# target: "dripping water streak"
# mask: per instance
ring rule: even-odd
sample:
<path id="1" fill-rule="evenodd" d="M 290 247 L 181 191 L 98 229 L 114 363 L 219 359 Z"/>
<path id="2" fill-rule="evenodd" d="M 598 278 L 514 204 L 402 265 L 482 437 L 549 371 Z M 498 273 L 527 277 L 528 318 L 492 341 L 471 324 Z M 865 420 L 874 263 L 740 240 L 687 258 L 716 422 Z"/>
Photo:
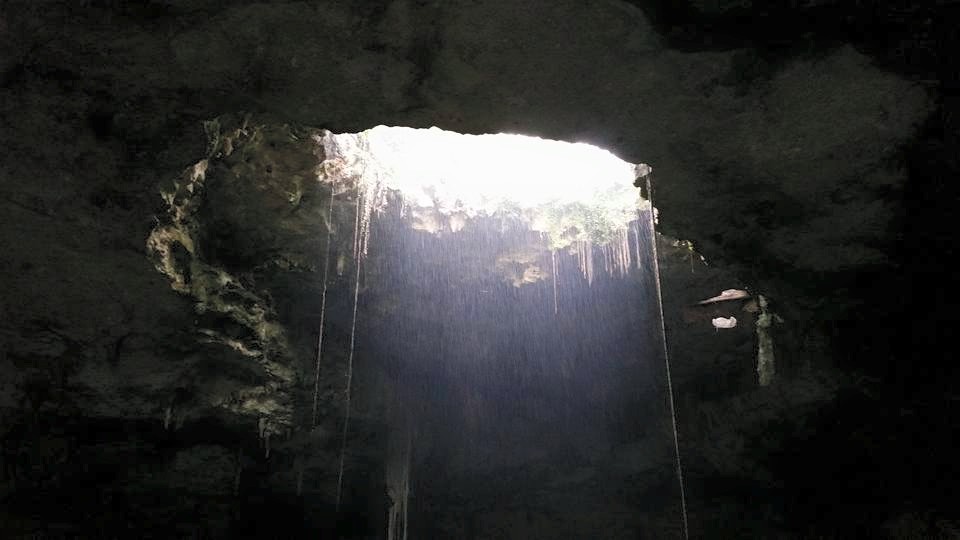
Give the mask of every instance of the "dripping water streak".
<path id="1" fill-rule="evenodd" d="M 639 220 L 637 220 L 634 225 L 636 245 L 636 260 L 638 270 L 641 266 L 641 260 L 640 243 L 641 241 L 640 234 L 641 236 Z"/>
<path id="2" fill-rule="evenodd" d="M 628 274 L 631 267 L 631 254 L 629 242 L 629 229 L 625 228 L 621 233 L 621 241 L 620 248 L 622 269 L 620 274 L 624 276 Z"/>
<path id="3" fill-rule="evenodd" d="M 313 404 L 312 408 L 311 427 L 316 427 L 317 423 L 319 390 L 320 384 L 320 376 L 325 318 L 325 307 L 328 288 L 328 275 L 332 236 L 333 210 L 334 193 L 331 186 L 329 210 L 328 213 L 328 222 L 327 241 L 325 251 L 323 277 L 323 285 L 321 299 L 319 331 L 315 372 Z"/>
<path id="4" fill-rule="evenodd" d="M 343 477 L 351 408 L 351 391 L 353 371 L 353 361 L 355 345 L 355 341 L 361 262 L 358 251 L 355 251 L 355 267 L 356 265 L 354 299 L 351 329 L 345 393 L 345 416 L 343 425 L 336 497 L 336 510 L 339 511 L 341 501 Z M 361 197 L 358 184 L 356 212 L 357 212 L 354 235 L 354 248 L 358 247 L 359 228 L 361 207 Z"/>
<path id="5" fill-rule="evenodd" d="M 592 282 L 594 278 L 594 255 L 593 246 L 592 242 L 588 241 L 585 244 L 585 256 L 587 268 L 588 285 L 592 285 Z"/>
<path id="6" fill-rule="evenodd" d="M 647 177 L 647 194 L 650 201 L 649 220 L 654 271 L 662 343 L 665 365 L 674 441 L 675 445 L 675 453 L 676 467 L 680 491 L 684 538 L 689 540 L 689 531 L 682 466 L 680 451 L 676 412 L 665 329 L 662 290 L 659 267 L 656 233 L 654 219 L 654 210 L 650 179 Z"/>
<path id="7" fill-rule="evenodd" d="M 577 240 L 577 248 L 578 262 L 584 277 L 587 281 L 591 286 L 594 278 L 594 256 L 593 243 L 588 240 Z"/>
<path id="8" fill-rule="evenodd" d="M 359 215 L 359 223 L 358 250 L 361 258 L 367 254 L 370 234 L 370 223 L 373 212 L 381 207 L 383 191 L 381 188 L 383 184 L 382 173 L 379 169 L 375 169 L 372 173 L 365 171 L 358 181 L 363 185 L 364 191 L 362 198 L 362 211 Z M 364 138 L 366 151 L 369 155 L 369 142 Z"/>
<path id="9" fill-rule="evenodd" d="M 354 261 L 359 261 L 361 244 L 360 230 L 362 206 L 361 199 L 362 199 L 361 192 L 361 178 L 356 178 L 357 185 L 356 198 L 356 209 L 355 226 L 353 240 Z"/>
<path id="10" fill-rule="evenodd" d="M 553 274 L 553 289 L 554 311 L 556 315 L 558 312 L 558 266 L 556 250 L 551 250 L 551 254 Z"/>

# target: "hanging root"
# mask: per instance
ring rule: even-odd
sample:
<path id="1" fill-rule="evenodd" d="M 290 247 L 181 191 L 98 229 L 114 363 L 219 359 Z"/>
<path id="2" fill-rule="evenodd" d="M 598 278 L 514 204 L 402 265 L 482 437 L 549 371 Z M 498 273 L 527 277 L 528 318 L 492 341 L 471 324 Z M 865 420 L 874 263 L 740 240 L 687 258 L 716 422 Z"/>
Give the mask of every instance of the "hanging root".
<path id="1" fill-rule="evenodd" d="M 328 288 L 328 275 L 332 236 L 333 210 L 334 193 L 331 187 L 328 216 L 327 239 L 325 250 L 323 277 L 323 284 L 321 300 L 321 316 L 320 320 L 315 370 L 314 391 L 311 421 L 311 428 L 316 427 L 318 420 L 318 405 L 320 382 L 320 372 L 322 356 L 323 342 L 325 319 L 325 307 Z"/>
<path id="2" fill-rule="evenodd" d="M 650 240 L 653 251 L 653 260 L 660 325 L 665 366 L 672 425 L 675 447 L 675 455 L 676 467 L 681 498 L 681 504 L 684 538 L 689 540 L 689 532 L 682 464 L 680 453 L 675 402 L 670 369 L 669 354 L 666 338 L 663 305 L 663 300 L 659 266 L 653 202 L 650 179 L 646 180 L 648 198 L 650 202 L 649 218 L 650 222 Z"/>
<path id="3" fill-rule="evenodd" d="M 342 494 L 342 486 L 344 470 L 351 409 L 351 393 L 353 370 L 353 361 L 355 346 L 355 341 L 361 265 L 360 234 L 361 199 L 360 188 L 358 183 L 357 195 L 356 218 L 354 235 L 355 263 L 356 268 L 353 310 L 347 371 L 347 377 L 345 389 L 345 416 L 343 425 L 336 497 L 336 510 L 339 511 Z"/>
<path id="4" fill-rule="evenodd" d="M 552 274 L 553 288 L 554 312 L 556 315 L 558 312 L 558 287 L 559 271 L 556 250 L 551 250 L 551 254 L 553 275 Z"/>
<path id="5" fill-rule="evenodd" d="M 408 504 L 410 489 L 410 476 L 412 441 L 412 435 L 409 424 L 404 423 L 404 427 L 393 434 L 388 457 L 386 475 L 387 490 L 390 501 L 387 540 L 406 540 L 408 529 Z"/>

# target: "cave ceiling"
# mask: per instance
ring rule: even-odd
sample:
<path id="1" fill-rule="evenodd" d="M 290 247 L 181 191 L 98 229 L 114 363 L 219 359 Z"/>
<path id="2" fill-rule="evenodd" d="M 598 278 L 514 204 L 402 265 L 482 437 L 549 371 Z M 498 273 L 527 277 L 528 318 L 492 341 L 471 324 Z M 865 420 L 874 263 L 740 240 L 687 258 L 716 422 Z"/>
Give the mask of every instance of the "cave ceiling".
<path id="1" fill-rule="evenodd" d="M 886 324 L 909 299 L 868 315 L 904 276 L 905 195 L 915 180 L 907 152 L 921 144 L 937 159 L 926 131 L 941 111 L 931 15 L 910 7 L 871 18 L 824 1 L 766 12 L 705 2 L 579 2 L 231 2 L 180 0 L 117 5 L 101 2 L 7 2 L 0 10 L 0 207 L 3 294 L 0 303 L 0 429 L 8 462 L 30 452 L 45 465 L 9 470 L 2 496 L 53 480 L 74 459 L 107 464 L 137 451 L 93 430 L 111 434 L 127 423 L 188 433 L 159 452 L 160 483 L 212 496 L 236 491 L 240 470 L 257 469 L 256 484 L 293 492 L 292 471 L 320 469 L 336 459 L 342 355 L 337 355 L 320 399 L 325 421 L 312 430 L 302 428 L 312 386 L 295 383 L 310 372 L 317 328 L 310 300 L 321 294 L 318 261 L 329 220 L 315 175 L 319 156 L 309 138 L 320 131 L 357 132 L 379 125 L 437 127 L 463 133 L 518 133 L 598 145 L 631 163 L 649 163 L 666 247 L 662 255 L 668 332 L 677 335 L 676 373 L 695 474 L 707 486 L 736 477 L 777 490 L 776 476 L 792 463 L 778 444 L 809 432 L 846 392 L 859 392 L 879 375 L 866 368 L 868 355 L 889 353 L 883 339 L 865 339 L 871 324 Z M 695 303 L 734 287 L 768 296 L 777 314 L 781 371 L 770 388 L 756 381 L 755 305 L 737 304 L 738 327 L 726 333 L 720 348 L 709 319 L 731 313 Z M 140 494 L 154 485 L 130 472 L 112 485 Z M 267 436 L 273 436 L 277 471 L 244 455 L 262 455 Z M 723 511 L 700 505 L 704 531 L 723 521 Z M 897 54 L 874 33 L 882 31 L 906 44 Z M 12 527 L 31 531 L 25 512 L 10 512 Z M 769 532 L 805 514 L 798 510 L 763 530 Z M 199 177 L 220 179 L 201 191 L 190 187 Z M 733 490 L 729 513 L 749 505 Z M 360 417 L 360 433 L 384 419 Z M 330 483 L 317 487 L 317 498 L 330 501 Z M 764 25 L 745 24 L 743 17 L 760 17 Z M 82 457 L 95 446 L 105 458 Z"/>

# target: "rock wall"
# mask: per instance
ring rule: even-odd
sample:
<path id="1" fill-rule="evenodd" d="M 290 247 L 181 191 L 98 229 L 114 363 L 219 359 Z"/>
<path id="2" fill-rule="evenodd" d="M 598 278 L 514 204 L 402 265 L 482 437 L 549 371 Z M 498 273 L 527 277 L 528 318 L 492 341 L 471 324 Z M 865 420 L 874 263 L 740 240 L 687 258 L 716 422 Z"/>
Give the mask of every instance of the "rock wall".
<path id="1" fill-rule="evenodd" d="M 902 310 L 909 308 L 917 334 L 939 340 L 938 314 L 949 306 L 936 257 L 949 242 L 948 228 L 931 216 L 949 209 L 956 104 L 948 92 L 958 80 L 945 54 L 957 40 L 950 12 L 891 6 L 850 8 L 823 1 L 779 9 L 689 2 L 384 2 L 184 2 L 6 2 L 0 10 L 0 208 L 0 277 L 0 436 L 3 442 L 0 529 L 12 536 L 34 534 L 120 535 L 150 530 L 157 536 L 292 536 L 336 526 L 343 536 L 361 536 L 382 501 L 335 518 L 329 507 L 335 435 L 339 384 L 323 388 L 325 424 L 311 432 L 285 434 L 313 390 L 295 374 L 312 372 L 316 317 L 295 317 L 318 292 L 316 231 L 329 226 L 306 171 L 316 156 L 296 145 L 269 146 L 316 128 L 355 132 L 378 124 L 431 126 L 471 133 L 510 131 L 599 144 L 629 161 L 651 163 L 664 232 L 687 240 L 725 275 L 716 282 L 766 293 L 785 322 L 776 332 L 778 382 L 757 388 L 753 332 L 748 324 L 723 335 L 668 313 L 668 332 L 687 336 L 675 355 L 683 446 L 690 458 L 692 523 L 702 536 L 845 536 L 918 531 L 946 535 L 952 516 L 942 508 L 951 462 L 935 451 L 912 472 L 901 466 L 917 445 L 937 449 L 952 431 L 947 377 L 921 357 L 915 373 Z M 666 302 L 676 306 L 719 292 L 678 249 L 665 264 Z M 924 301 L 898 293 L 920 275 Z M 51 493 L 81 493 L 73 506 L 55 501 Z M 254 112 L 257 130 L 243 134 L 243 112 Z M 189 207 L 202 180 L 204 205 Z M 215 129 L 204 121 L 235 114 Z M 304 505 L 300 490 L 313 496 L 318 505 Z M 266 435 L 272 435 L 273 455 L 266 459 Z"/>

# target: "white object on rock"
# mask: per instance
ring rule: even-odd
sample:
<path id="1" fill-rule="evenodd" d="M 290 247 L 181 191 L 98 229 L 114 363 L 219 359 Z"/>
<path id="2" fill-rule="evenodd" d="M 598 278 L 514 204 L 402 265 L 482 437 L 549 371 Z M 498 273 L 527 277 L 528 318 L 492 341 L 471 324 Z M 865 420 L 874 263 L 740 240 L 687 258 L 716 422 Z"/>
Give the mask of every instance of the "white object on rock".
<path id="1" fill-rule="evenodd" d="M 736 327 L 737 323 L 737 319 L 732 316 L 727 318 L 721 317 L 713 318 L 711 322 L 716 329 L 728 329 Z"/>
<path id="2" fill-rule="evenodd" d="M 750 294 L 746 290 L 732 289 L 722 290 L 720 295 L 703 300 L 697 303 L 700 305 L 725 301 L 740 299 L 749 298 Z"/>

